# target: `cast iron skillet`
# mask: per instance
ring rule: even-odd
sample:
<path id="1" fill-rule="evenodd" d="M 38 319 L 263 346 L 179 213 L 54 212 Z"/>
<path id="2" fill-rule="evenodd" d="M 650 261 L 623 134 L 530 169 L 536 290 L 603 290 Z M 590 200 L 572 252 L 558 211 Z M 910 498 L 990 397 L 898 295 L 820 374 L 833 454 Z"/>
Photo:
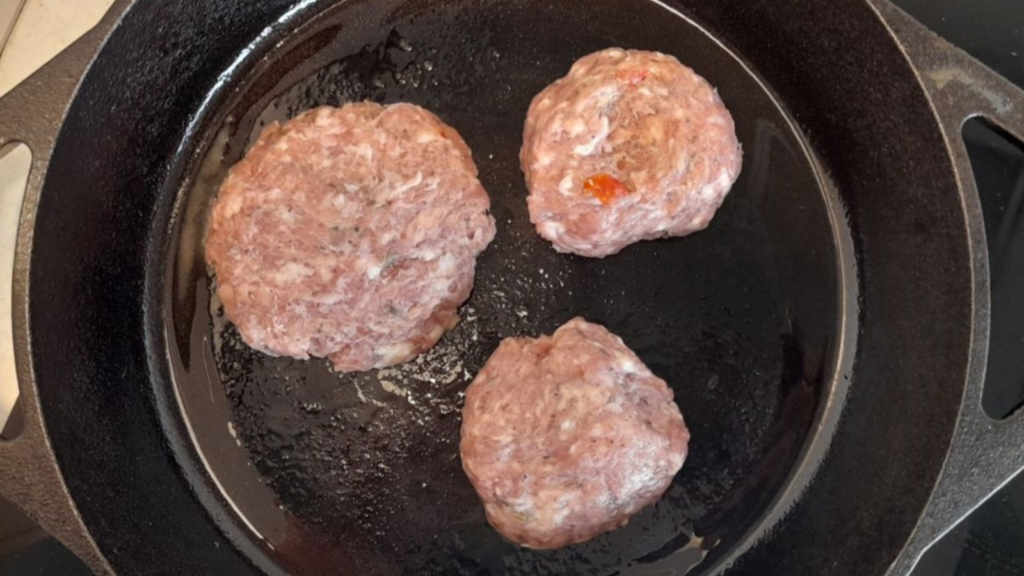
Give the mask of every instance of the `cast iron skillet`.
<path id="1" fill-rule="evenodd" d="M 0 445 L 0 489 L 101 572 L 132 574 L 521 574 L 906 574 L 931 542 L 1024 466 L 1022 419 L 991 422 L 979 408 L 988 334 L 988 277 L 981 213 L 958 129 L 965 118 L 980 113 L 1018 137 L 1024 136 L 1024 95 L 881 0 L 720 1 L 500 2 L 492 0 L 207 1 L 123 0 L 84 39 L 0 102 L 0 143 L 29 143 L 35 158 L 20 226 L 14 285 L 15 356 L 28 427 L 16 440 Z M 266 123 L 320 105 L 363 99 L 423 103 L 461 132 L 473 150 L 499 226 L 498 237 L 479 262 L 477 286 L 458 327 L 419 362 L 385 371 L 338 377 L 323 363 L 270 358 L 247 350 L 211 299 L 201 248 L 206 212 L 220 180 Z M 503 336 L 548 332 L 577 313 L 609 326 L 673 387 L 693 433 L 690 459 L 663 500 L 622 529 L 585 544 L 547 553 L 516 549 L 491 531 L 456 459 L 461 392 Z M 745 152 L 744 172 L 710 229 L 689 238 L 643 243 L 603 261 L 557 255 L 529 227 L 516 155 L 528 99 L 581 55 L 612 45 L 669 51 L 712 81 L 733 113 Z"/>

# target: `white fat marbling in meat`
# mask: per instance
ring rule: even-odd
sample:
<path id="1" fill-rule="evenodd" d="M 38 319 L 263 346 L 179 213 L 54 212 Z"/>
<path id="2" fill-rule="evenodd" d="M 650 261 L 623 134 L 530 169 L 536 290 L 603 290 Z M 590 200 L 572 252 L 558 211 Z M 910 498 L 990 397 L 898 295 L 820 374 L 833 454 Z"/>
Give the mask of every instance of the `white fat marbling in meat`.
<path id="1" fill-rule="evenodd" d="M 409 104 L 356 103 L 337 108 L 323 107 L 305 113 L 283 125 L 269 126 L 242 161 L 232 168 L 213 207 L 205 254 L 217 277 L 217 289 L 227 315 L 249 345 L 272 355 L 329 357 L 338 371 L 363 370 L 405 362 L 430 347 L 459 320 L 455 309 L 468 298 L 474 282 L 475 259 L 496 234 L 488 197 L 481 185 L 468 147 L 457 133 L 425 109 Z"/>
<path id="2" fill-rule="evenodd" d="M 686 458 L 689 434 L 671 391 L 619 338 L 600 326 L 576 317 L 549 336 L 505 339 L 469 387 L 464 408 L 460 447 L 464 470 L 482 499 L 490 525 L 511 541 L 532 548 L 555 548 L 581 542 L 625 524 L 629 518 L 663 495 Z"/>
<path id="3" fill-rule="evenodd" d="M 530 217 L 541 236 L 552 242 L 556 250 L 592 257 L 605 257 L 637 241 L 690 234 L 707 226 L 741 171 L 742 155 L 731 116 L 716 92 L 703 78 L 671 56 L 653 52 L 612 48 L 580 58 L 566 75 L 535 96 L 527 116 L 520 159 L 530 193 L 528 199 Z M 608 175 L 625 185 L 630 192 L 605 203 L 586 189 L 584 182 L 595 175 Z"/>

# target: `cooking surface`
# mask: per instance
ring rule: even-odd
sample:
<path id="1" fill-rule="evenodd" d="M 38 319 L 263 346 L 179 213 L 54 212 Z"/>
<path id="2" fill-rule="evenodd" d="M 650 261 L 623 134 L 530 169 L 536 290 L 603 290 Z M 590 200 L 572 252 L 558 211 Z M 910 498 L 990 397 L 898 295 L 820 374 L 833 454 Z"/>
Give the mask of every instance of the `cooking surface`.
<path id="1" fill-rule="evenodd" d="M 334 36 L 341 23 L 367 17 L 342 4 L 297 27 L 258 67 L 210 98 L 212 104 L 186 146 L 206 147 L 206 157 L 185 169 L 192 187 L 178 213 L 202 215 L 222 178 L 266 124 L 315 106 L 365 98 L 384 102 L 407 101 L 426 106 L 458 130 L 473 151 L 499 227 L 494 242 L 478 260 L 476 286 L 458 326 L 418 360 L 385 370 L 334 375 L 324 362 L 269 357 L 249 349 L 209 302 L 201 247 L 204 219 L 183 217 L 172 281 L 168 280 L 175 340 L 170 346 L 175 382 L 199 445 L 226 492 L 277 551 L 279 561 L 296 573 L 320 574 L 325 566 L 311 562 L 310 538 L 326 565 L 335 565 L 327 548 L 364 572 L 428 574 L 610 573 L 633 559 L 653 563 L 688 545 L 711 566 L 754 524 L 795 463 L 818 406 L 831 389 L 840 284 L 836 238 L 848 238 L 834 193 L 823 189 L 799 138 L 771 97 L 744 67 L 700 30 L 654 3 L 607 2 L 571 34 L 559 36 L 559 23 L 573 17 L 562 4 L 524 10 L 520 4 L 494 9 L 462 2 L 394 19 L 390 26 Z M 609 326 L 671 387 L 695 438 L 685 473 L 678 476 L 665 497 L 622 529 L 579 546 L 544 553 L 513 547 L 485 525 L 480 503 L 463 474 L 457 453 L 462 392 L 504 336 L 548 334 L 574 315 Z M 532 96 L 571 67 L 574 58 L 616 43 L 674 53 L 715 85 L 734 115 L 747 166 L 710 229 L 689 237 L 639 243 L 605 260 L 558 254 L 535 231 L 527 215 L 518 156 L 526 110 Z M 246 488 L 252 468 L 238 459 L 236 436 L 289 516 Z M 217 409 L 209 399 L 209 383 L 226 386 L 230 413 Z M 628 4 L 637 20 L 658 25 L 620 27 L 618 15 Z"/>
<path id="2" fill-rule="evenodd" d="M 1019 317 L 1024 310 L 1023 305 L 999 294 L 1021 293 L 1024 288 L 1024 276 L 1020 267 L 1024 259 L 1024 216 L 1017 212 L 1023 195 L 1024 161 L 1018 151 L 1000 144 L 989 135 L 972 131 L 970 140 L 983 143 L 973 148 L 972 157 L 976 166 L 989 166 L 979 176 L 992 256 L 994 313 L 992 355 L 988 373 L 1000 375 L 1002 401 L 986 401 L 987 406 L 1011 406 L 1020 395 L 1020 388 L 1024 381 L 1024 369 L 1019 362 L 1022 348 L 1021 333 L 1013 333 L 1012 328 L 1024 325 L 1002 320 Z M 961 574 L 1015 574 L 1024 570 L 1024 556 L 1016 545 L 1020 538 L 1024 516 L 1024 480 L 1019 479 L 944 540 L 917 573 L 923 576 Z M 957 9 L 953 0 L 928 5 L 922 0 L 904 0 L 896 3 L 903 5 L 928 25 L 969 50 L 1019 84 L 1024 83 L 1024 63 L 1013 52 L 1024 53 L 1024 15 L 1003 13 L 1017 0 L 991 1 Z M 66 553 L 58 552 L 53 544 L 47 543 L 0 564 L 1 574 L 20 574 L 32 569 L 38 574 L 46 562 L 67 557 Z M 53 570 L 53 574 L 74 574 L 71 568 L 60 567 Z"/>

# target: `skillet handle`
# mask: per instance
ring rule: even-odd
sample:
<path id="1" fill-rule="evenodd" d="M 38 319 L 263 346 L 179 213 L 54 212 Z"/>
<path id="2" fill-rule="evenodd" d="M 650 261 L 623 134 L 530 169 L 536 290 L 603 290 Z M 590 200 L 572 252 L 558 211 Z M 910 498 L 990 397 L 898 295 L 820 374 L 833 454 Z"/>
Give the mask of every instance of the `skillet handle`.
<path id="1" fill-rule="evenodd" d="M 117 0 L 97 25 L 39 70 L 0 99 L 0 152 L 11 144 L 26 144 L 32 155 L 28 182 L 22 198 L 7 199 L 16 215 L 20 205 L 20 219 L 11 221 L 13 228 L 0 230 L 0 251 L 5 251 L 0 261 L 8 265 L 13 261 L 13 274 L 0 273 L 0 291 L 11 296 L 11 332 L 0 337 L 0 378 L 6 381 L 16 380 L 19 387 L 19 400 L 25 428 L 11 441 L 0 440 L 0 494 L 13 503 L 80 558 L 97 574 L 114 574 L 113 569 L 89 534 L 68 491 L 50 444 L 34 382 L 29 344 L 29 324 L 28 279 L 35 214 L 48 165 L 64 116 L 82 76 L 99 48 L 133 0 Z"/>
<path id="2" fill-rule="evenodd" d="M 909 574 L 925 551 L 956 524 L 1009 481 L 1024 468 L 1024 414 L 1021 409 L 1002 421 L 994 421 L 986 415 L 982 407 L 990 322 L 990 291 L 987 247 L 984 228 L 979 224 L 969 229 L 973 266 L 974 303 L 974 331 L 965 391 L 950 448 L 928 504 L 907 544 L 888 572 L 892 576 Z M 982 223 L 980 202 L 972 169 L 961 134 L 965 120 L 981 116 L 1024 143 L 1024 91 L 932 32 L 886 0 L 869 0 L 899 43 L 914 68 L 933 105 L 951 153 L 967 213 L 976 215 L 975 222 Z"/>

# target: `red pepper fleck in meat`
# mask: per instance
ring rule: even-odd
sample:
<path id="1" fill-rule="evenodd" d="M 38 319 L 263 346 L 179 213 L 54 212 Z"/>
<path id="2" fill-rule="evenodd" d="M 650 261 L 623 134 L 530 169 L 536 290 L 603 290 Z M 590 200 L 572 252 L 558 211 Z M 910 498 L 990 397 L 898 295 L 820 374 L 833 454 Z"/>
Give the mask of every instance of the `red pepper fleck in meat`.
<path id="1" fill-rule="evenodd" d="M 592 195 L 605 205 L 609 205 L 616 199 L 627 196 L 633 191 L 623 183 L 614 177 L 606 173 L 600 173 L 586 179 L 583 183 L 584 190 Z"/>

